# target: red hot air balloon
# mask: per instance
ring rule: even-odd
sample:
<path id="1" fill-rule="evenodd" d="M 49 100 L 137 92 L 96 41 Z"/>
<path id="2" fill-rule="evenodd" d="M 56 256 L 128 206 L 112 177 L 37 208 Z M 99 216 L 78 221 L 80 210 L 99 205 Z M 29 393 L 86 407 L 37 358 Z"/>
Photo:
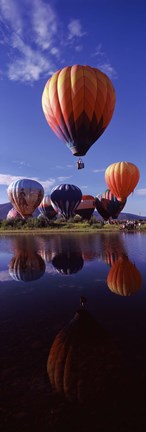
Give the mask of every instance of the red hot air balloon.
<path id="1" fill-rule="evenodd" d="M 90 219 L 94 211 L 95 207 L 95 200 L 93 196 L 89 195 L 84 195 L 83 194 L 82 199 L 78 207 L 76 208 L 75 213 L 79 215 L 84 219 Z"/>
<path id="2" fill-rule="evenodd" d="M 32 214 L 36 209 L 39 205 L 43 198 L 44 194 L 44 190 L 42 186 L 39 182 L 29 179 L 22 179 L 15 182 L 12 182 L 9 186 L 7 190 L 8 196 L 10 201 L 14 207 L 20 214 L 23 218 L 25 218 L 31 216 Z"/>
<path id="3" fill-rule="evenodd" d="M 88 66 L 75 65 L 73 66 L 69 66 L 57 71 L 48 81 L 45 86 L 42 97 L 42 106 L 44 114 L 49 125 L 58 137 L 65 142 L 67 146 L 75 156 L 81 156 L 85 155 L 91 146 L 95 143 L 105 130 L 111 120 L 114 110 L 116 97 L 114 88 L 109 78 L 102 72 L 98 69 Z M 82 168 L 84 166 L 78 166 L 78 168 Z"/>
<path id="4" fill-rule="evenodd" d="M 109 188 L 119 201 L 125 201 L 128 196 L 133 192 L 138 182 L 140 177 L 140 173 L 138 167 L 134 164 L 130 162 L 118 162 L 112 164 L 106 169 L 105 174 L 105 180 Z"/>
<path id="5" fill-rule="evenodd" d="M 100 215 L 106 220 L 107 220 L 111 217 L 114 219 L 116 219 L 121 211 L 122 211 L 126 203 L 126 200 L 123 202 L 117 200 L 117 199 L 108 188 L 105 192 L 99 195 L 95 198 L 95 206 Z"/>

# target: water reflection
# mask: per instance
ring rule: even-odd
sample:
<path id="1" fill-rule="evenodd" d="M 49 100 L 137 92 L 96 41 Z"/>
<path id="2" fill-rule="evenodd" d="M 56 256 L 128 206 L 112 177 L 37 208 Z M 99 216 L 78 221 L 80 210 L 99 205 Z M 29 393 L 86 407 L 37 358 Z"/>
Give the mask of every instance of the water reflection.
<path id="1" fill-rule="evenodd" d="M 45 263 L 41 256 L 37 253 L 36 248 L 36 243 L 34 239 L 32 238 L 30 242 L 26 236 L 19 237 L 19 236 L 14 239 L 12 243 L 15 254 L 12 258 L 9 264 L 9 273 L 12 278 L 17 281 L 21 281 L 25 282 L 34 281 L 42 277 L 45 271 Z"/>
<path id="2" fill-rule="evenodd" d="M 52 261 L 53 266 L 54 266 L 59 273 L 68 275 L 74 273 L 76 273 L 82 269 L 84 262 L 81 254 L 77 253 L 73 251 L 69 251 L 65 253 L 61 253 L 57 255 L 55 255 Z"/>
<path id="3" fill-rule="evenodd" d="M 113 234 L 107 233 L 106 235 L 104 234 L 101 235 L 101 241 L 102 245 L 101 252 L 98 257 L 99 259 L 104 261 L 111 266 L 112 266 L 117 259 L 122 255 L 127 255 L 127 251 L 123 242 L 122 239 L 121 235 L 112 233 Z"/>
<path id="4" fill-rule="evenodd" d="M 47 370 L 50 382 L 54 391 L 63 396 L 71 402 L 82 404 L 90 403 L 96 399 L 109 396 L 112 388 L 112 393 L 116 384 L 117 372 L 119 365 L 119 351 L 116 344 L 112 339 L 107 330 L 91 316 L 89 312 L 83 307 L 78 310 L 69 324 L 60 331 L 55 338 L 50 350 L 47 363 Z"/>
<path id="5" fill-rule="evenodd" d="M 107 279 L 107 284 L 109 288 L 113 293 L 118 294 L 122 296 L 128 296 L 135 293 L 140 290 L 140 289 L 142 285 L 142 278 L 140 273 L 135 264 L 134 264 L 130 261 L 126 255 L 122 255 L 114 262 L 109 272 Z"/>

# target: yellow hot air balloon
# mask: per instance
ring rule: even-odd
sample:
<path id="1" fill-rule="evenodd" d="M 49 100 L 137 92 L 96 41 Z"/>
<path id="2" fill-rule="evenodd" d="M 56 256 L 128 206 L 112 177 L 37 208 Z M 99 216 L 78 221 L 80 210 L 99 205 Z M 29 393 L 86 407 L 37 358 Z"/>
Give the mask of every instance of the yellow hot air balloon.
<path id="1" fill-rule="evenodd" d="M 134 164 L 130 162 L 122 162 L 124 161 L 120 162 L 114 163 L 107 167 L 106 171 L 105 172 L 105 180 L 109 188 L 119 201 L 125 201 L 128 196 L 133 192 L 138 182 L 140 177 L 140 173 L 138 167 Z"/>

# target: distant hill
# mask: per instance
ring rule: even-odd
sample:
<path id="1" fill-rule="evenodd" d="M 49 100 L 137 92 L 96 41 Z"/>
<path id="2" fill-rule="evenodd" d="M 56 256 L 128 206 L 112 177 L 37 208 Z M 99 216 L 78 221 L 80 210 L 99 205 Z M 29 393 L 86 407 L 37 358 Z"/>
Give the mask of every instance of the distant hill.
<path id="1" fill-rule="evenodd" d="M 128 213 L 124 213 L 122 211 L 118 217 L 118 220 L 137 220 L 141 219 L 146 220 L 146 216 L 144 216 Z M 9 201 L 8 203 L 0 204 L 0 219 L 6 219 L 8 212 L 11 210 L 12 206 L 12 205 Z M 93 214 L 97 217 L 98 220 L 103 220 L 103 219 L 97 211 L 95 210 Z M 33 214 L 33 217 L 37 217 L 39 215 L 39 211 L 37 208 Z"/>
<path id="2" fill-rule="evenodd" d="M 117 220 L 146 220 L 146 216 L 144 216 L 128 213 L 121 212 L 118 217 Z M 103 219 L 96 210 L 95 212 L 94 210 L 94 215 L 96 216 L 98 220 L 103 220 Z"/>

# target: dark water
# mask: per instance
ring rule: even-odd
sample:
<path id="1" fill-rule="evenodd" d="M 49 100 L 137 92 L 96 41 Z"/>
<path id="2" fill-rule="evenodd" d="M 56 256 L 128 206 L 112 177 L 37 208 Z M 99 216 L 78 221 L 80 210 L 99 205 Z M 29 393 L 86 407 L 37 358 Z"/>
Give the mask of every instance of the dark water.
<path id="1" fill-rule="evenodd" d="M 0 362 L 0 431 L 28 431 L 63 431 L 76 432 L 88 430 L 117 432 L 146 431 L 146 234 L 130 233 L 106 234 L 18 236 L 0 236 L 0 345 L 1 349 Z"/>

